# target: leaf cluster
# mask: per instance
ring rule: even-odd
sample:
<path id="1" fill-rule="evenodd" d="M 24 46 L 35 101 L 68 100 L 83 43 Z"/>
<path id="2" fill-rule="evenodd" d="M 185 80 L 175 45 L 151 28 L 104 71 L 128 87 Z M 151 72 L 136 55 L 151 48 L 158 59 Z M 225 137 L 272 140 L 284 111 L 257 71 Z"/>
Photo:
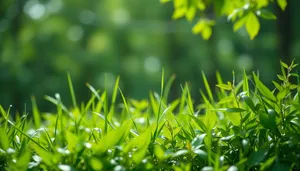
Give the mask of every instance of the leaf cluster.
<path id="1" fill-rule="evenodd" d="M 260 29 L 260 23 L 259 18 L 270 20 L 276 19 L 276 17 L 273 13 L 268 7 L 276 3 L 281 9 L 283 12 L 287 6 L 287 0 L 277 0 L 276 2 L 273 0 L 223 0 L 160 0 L 161 3 L 173 2 L 174 10 L 172 17 L 174 19 L 178 19 L 184 17 L 191 22 L 196 18 L 197 22 L 193 28 L 193 34 L 201 34 L 202 38 L 206 40 L 210 38 L 212 34 L 212 27 L 215 23 L 215 19 L 223 16 L 227 18 L 227 20 L 233 23 L 233 28 L 234 32 L 235 32 L 245 26 L 247 33 L 252 41 L 258 34 Z"/>

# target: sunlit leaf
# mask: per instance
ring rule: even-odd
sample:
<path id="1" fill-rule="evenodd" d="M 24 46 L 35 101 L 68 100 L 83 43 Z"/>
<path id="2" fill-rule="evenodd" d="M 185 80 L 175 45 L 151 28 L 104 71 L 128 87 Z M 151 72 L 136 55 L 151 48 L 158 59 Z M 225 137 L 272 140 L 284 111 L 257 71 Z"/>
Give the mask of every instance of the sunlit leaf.
<path id="1" fill-rule="evenodd" d="M 285 11 L 287 4 L 287 0 L 277 0 L 277 2 L 279 6 L 281 9 L 281 10 Z"/>
<path id="2" fill-rule="evenodd" d="M 260 29 L 260 24 L 258 19 L 256 15 L 252 12 L 248 14 L 246 23 L 245 26 L 246 24 L 246 29 L 249 35 L 251 40 L 253 40 L 257 35 Z"/>

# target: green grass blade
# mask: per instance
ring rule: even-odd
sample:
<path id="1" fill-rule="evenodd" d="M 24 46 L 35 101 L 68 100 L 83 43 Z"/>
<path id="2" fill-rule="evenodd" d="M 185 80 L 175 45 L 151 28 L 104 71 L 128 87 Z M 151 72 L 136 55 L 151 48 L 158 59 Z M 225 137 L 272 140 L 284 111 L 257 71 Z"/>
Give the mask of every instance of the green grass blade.
<path id="1" fill-rule="evenodd" d="M 204 84 L 209 98 L 213 103 L 214 101 L 214 100 L 211 89 L 210 88 L 209 84 L 205 75 L 203 71 L 202 70 L 202 75 Z"/>
<path id="2" fill-rule="evenodd" d="M 19 128 L 17 126 L 16 127 L 14 123 L 7 119 L 7 121 L 12 127 L 23 135 L 38 146 L 46 151 L 47 151 L 47 149 L 41 145 L 31 137 L 24 132 Z"/>
<path id="3" fill-rule="evenodd" d="M 138 130 L 135 122 L 130 113 L 128 105 L 126 99 L 123 94 L 120 88 L 119 87 L 119 91 L 123 100 L 124 105 L 127 112 L 130 117 L 130 119 L 131 119 L 136 130 L 138 133 Z"/>
<path id="4" fill-rule="evenodd" d="M 32 104 L 32 108 L 33 114 L 34 124 L 36 129 L 40 128 L 41 124 L 40 112 L 39 111 L 37 106 L 35 97 L 33 95 L 31 98 Z"/>
<path id="5" fill-rule="evenodd" d="M 244 69 L 243 76 L 243 92 L 246 92 L 246 95 L 249 96 L 250 96 L 250 92 L 248 82 L 248 78 L 245 70 Z"/>
<path id="6" fill-rule="evenodd" d="M 186 98 L 187 102 L 185 103 L 187 103 L 189 110 L 192 115 L 194 114 L 194 111 L 192 99 L 190 93 L 187 83 L 186 82 L 187 92 L 187 100 Z"/>
<path id="7" fill-rule="evenodd" d="M 112 102 L 110 108 L 109 115 L 108 113 L 108 118 L 111 118 L 113 116 L 115 109 L 115 104 L 117 96 L 119 84 L 120 76 L 118 76 L 115 82 L 115 83 L 112 95 Z"/>
<path id="8" fill-rule="evenodd" d="M 72 82 L 70 74 L 68 73 L 67 75 L 68 79 L 68 83 L 71 96 L 74 109 L 75 108 L 77 108 L 76 98 L 75 95 Z"/>
<path id="9" fill-rule="evenodd" d="M 168 100 L 168 96 L 172 85 L 176 77 L 176 75 L 172 75 L 168 81 L 164 89 L 163 96 L 163 100 L 164 104 L 167 104 Z"/>

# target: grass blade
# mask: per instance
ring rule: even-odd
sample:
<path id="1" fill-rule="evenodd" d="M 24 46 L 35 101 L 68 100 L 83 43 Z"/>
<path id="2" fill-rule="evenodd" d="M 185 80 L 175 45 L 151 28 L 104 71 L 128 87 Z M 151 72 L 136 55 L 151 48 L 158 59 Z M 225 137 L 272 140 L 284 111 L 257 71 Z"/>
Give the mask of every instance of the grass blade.
<path id="1" fill-rule="evenodd" d="M 72 82 L 70 74 L 68 73 L 67 75 L 68 79 L 68 83 L 71 96 L 74 109 L 75 108 L 77 108 L 76 98 L 75 95 Z"/>

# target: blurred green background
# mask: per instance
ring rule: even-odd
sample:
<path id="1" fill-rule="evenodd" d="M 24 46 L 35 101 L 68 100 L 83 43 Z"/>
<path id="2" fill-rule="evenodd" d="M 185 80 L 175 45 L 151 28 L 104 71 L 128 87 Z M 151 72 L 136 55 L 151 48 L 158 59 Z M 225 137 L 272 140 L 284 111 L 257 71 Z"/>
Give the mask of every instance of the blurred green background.
<path id="1" fill-rule="evenodd" d="M 217 25 L 214 29 L 212 38 L 208 41 L 203 41 L 200 35 L 193 35 L 191 29 L 194 23 L 190 23 L 183 19 L 174 21 L 171 19 L 173 8 L 172 3 L 163 5 L 157 0 L 90 0 L 86 1 L 76 0 L 0 0 L 0 104 L 5 108 L 12 104 L 14 110 L 24 111 L 26 105 L 27 109 L 31 107 L 30 96 L 34 94 L 42 111 L 46 111 L 53 105 L 44 100 L 44 95 L 54 96 L 55 93 L 60 93 L 64 103 L 69 107 L 71 103 L 67 80 L 67 72 L 71 73 L 77 98 L 79 102 L 87 100 L 91 94 L 85 84 L 87 82 L 97 88 L 103 89 L 105 82 L 110 90 L 117 76 L 121 76 L 121 87 L 125 95 L 130 98 L 141 99 L 147 98 L 149 90 L 159 91 L 161 71 L 164 67 L 167 78 L 174 74 L 176 75 L 176 80 L 172 88 L 171 98 L 175 98 L 180 92 L 180 85 L 186 81 L 190 83 L 193 96 L 196 101 L 200 100 L 199 88 L 203 87 L 201 71 L 205 71 L 210 83 L 215 84 L 215 71 L 219 70 L 225 81 L 232 79 L 231 73 L 234 69 L 238 76 L 244 67 L 248 72 L 259 70 L 261 78 L 270 86 L 272 79 L 276 79 L 276 73 L 280 72 L 279 63 L 280 58 L 286 62 L 300 58 L 300 31 L 299 13 L 300 1 L 294 0 L 289 1 L 287 10 L 282 13 L 276 5 L 270 7 L 279 18 L 275 21 L 261 20 L 261 31 L 254 41 L 250 41 L 244 28 L 233 34 L 232 25 L 225 18 L 217 19 Z"/>

